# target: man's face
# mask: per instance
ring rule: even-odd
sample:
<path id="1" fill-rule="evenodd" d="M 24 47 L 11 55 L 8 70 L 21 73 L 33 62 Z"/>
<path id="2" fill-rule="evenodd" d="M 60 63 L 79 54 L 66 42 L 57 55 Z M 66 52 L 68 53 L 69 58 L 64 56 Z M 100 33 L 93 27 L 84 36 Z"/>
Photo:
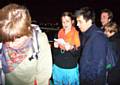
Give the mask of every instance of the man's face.
<path id="1" fill-rule="evenodd" d="M 77 25 L 79 28 L 81 32 L 85 32 L 89 27 L 88 28 L 89 24 L 88 26 L 89 22 L 90 21 L 86 21 L 83 17 L 82 15 L 80 16 L 78 16 L 76 20 L 77 20 Z"/>
<path id="2" fill-rule="evenodd" d="M 103 12 L 101 15 L 101 22 L 102 26 L 106 25 L 110 20 L 107 12 Z"/>

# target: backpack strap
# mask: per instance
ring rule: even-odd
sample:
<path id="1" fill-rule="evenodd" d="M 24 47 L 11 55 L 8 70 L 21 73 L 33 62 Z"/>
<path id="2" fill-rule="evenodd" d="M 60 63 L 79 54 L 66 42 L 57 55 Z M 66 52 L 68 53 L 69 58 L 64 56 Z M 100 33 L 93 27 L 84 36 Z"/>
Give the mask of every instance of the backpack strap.
<path id="1" fill-rule="evenodd" d="M 38 33 L 42 32 L 41 31 L 38 25 L 36 25 L 32 24 L 32 31 L 33 35 L 32 42 L 32 49 L 33 53 L 31 57 L 28 59 L 31 60 L 35 58 L 38 59 L 38 55 L 37 55 L 39 52 L 39 48 L 38 37 Z"/>

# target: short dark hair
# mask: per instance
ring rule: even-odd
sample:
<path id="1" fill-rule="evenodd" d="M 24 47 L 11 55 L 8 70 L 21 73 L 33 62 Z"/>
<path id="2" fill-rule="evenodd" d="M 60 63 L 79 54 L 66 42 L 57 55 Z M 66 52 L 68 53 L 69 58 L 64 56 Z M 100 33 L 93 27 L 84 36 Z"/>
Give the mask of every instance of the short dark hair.
<path id="1" fill-rule="evenodd" d="M 110 17 L 108 17 L 111 21 L 113 18 L 113 12 L 109 9 L 106 8 L 101 10 L 101 15 L 103 12 L 108 13 L 108 16 Z"/>
<path id="2" fill-rule="evenodd" d="M 84 7 L 79 10 L 76 10 L 75 13 L 75 17 L 81 16 L 81 14 L 86 21 L 87 21 L 91 19 L 94 24 L 95 20 L 95 13 L 93 9 L 89 7 Z"/>

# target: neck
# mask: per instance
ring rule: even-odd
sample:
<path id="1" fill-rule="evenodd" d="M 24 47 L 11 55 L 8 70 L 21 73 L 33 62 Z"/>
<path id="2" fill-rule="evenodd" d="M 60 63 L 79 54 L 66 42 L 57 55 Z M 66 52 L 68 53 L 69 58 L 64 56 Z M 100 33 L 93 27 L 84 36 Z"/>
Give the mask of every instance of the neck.
<path id="1" fill-rule="evenodd" d="M 66 34 L 71 31 L 72 28 L 67 29 L 65 30 L 65 34 Z"/>

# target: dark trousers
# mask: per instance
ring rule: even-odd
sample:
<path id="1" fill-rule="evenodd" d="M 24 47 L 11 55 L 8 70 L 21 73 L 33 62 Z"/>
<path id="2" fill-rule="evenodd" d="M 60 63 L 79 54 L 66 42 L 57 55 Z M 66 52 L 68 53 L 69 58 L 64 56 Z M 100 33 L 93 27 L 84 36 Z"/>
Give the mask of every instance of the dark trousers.
<path id="1" fill-rule="evenodd" d="M 120 68 L 115 68 L 111 70 L 108 72 L 108 78 L 107 79 L 108 85 L 120 85 Z"/>
<path id="2" fill-rule="evenodd" d="M 87 80 L 83 79 L 85 80 L 81 79 L 80 81 L 80 85 L 105 85 L 106 82 L 105 79 L 101 78 L 93 80 Z"/>
<path id="3" fill-rule="evenodd" d="M 119 58 L 117 63 L 115 67 L 114 67 L 110 70 L 108 71 L 108 75 L 107 79 L 108 85 L 120 85 L 120 58 Z"/>

